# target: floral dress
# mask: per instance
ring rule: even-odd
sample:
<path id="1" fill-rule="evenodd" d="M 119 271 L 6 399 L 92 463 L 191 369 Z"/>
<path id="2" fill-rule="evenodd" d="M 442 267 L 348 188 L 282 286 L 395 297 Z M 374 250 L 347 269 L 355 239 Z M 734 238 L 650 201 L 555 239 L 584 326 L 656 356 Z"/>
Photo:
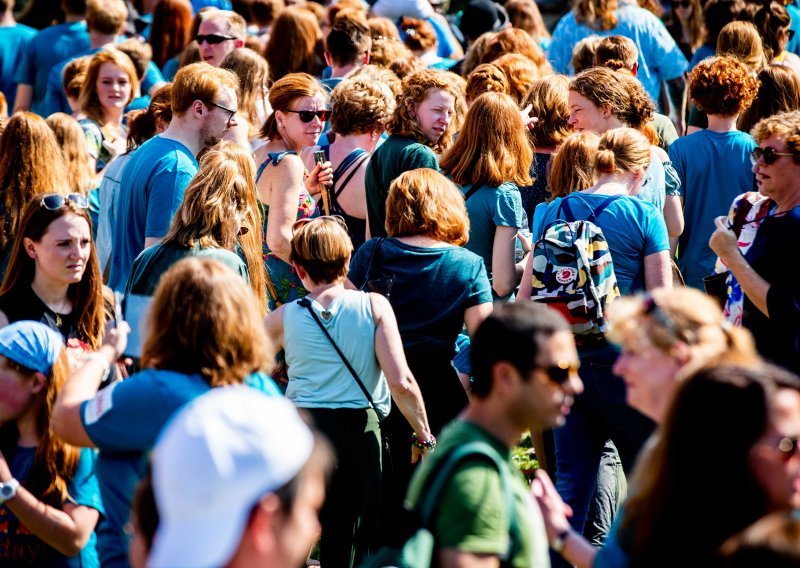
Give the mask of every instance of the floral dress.
<path id="1" fill-rule="evenodd" d="M 269 206 L 259 201 L 259 209 L 262 220 L 263 233 L 262 238 L 262 252 L 267 271 L 267 298 L 269 311 L 273 311 L 285 303 L 301 298 L 307 294 L 300 280 L 292 266 L 275 256 L 269 248 L 266 240 L 268 221 Z M 305 188 L 301 186 L 296 219 L 310 218 L 318 215 L 316 203 Z M 278 165 L 285 156 L 291 154 L 298 155 L 293 150 L 279 153 L 269 153 L 267 158 L 259 167 L 256 178 L 257 182 L 269 164 Z"/>

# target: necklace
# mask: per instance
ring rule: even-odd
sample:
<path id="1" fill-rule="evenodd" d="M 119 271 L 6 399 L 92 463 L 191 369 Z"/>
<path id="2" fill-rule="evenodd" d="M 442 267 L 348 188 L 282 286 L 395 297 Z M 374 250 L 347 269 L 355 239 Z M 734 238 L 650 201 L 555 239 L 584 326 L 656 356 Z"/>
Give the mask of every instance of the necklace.
<path id="1" fill-rule="evenodd" d="M 65 298 L 64 302 L 63 302 L 59 311 L 52 310 L 55 316 L 55 323 L 58 328 L 62 327 L 63 323 L 61 316 L 59 312 L 64 310 L 68 301 L 69 301 L 68 298 Z"/>

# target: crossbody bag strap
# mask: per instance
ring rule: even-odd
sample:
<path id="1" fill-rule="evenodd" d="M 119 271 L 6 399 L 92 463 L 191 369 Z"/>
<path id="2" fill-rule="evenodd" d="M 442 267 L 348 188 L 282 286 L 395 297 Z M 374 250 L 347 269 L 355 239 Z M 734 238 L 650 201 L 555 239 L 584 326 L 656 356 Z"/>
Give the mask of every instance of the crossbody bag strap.
<path id="1" fill-rule="evenodd" d="M 384 419 L 375 406 L 371 395 L 350 363 L 333 339 L 311 306 L 311 301 L 307 298 L 303 298 L 297 303 L 302 307 L 306 308 L 312 317 L 329 341 L 360 388 L 366 398 L 371 409 L 375 411 L 380 423 Z"/>

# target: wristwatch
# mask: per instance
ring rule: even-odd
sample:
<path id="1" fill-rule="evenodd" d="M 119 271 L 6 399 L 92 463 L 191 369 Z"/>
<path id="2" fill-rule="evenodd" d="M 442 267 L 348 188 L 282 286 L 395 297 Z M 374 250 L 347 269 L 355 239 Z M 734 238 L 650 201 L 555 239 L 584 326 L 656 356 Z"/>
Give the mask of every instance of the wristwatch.
<path id="1" fill-rule="evenodd" d="M 571 533 L 571 529 L 567 529 L 558 534 L 552 542 L 551 542 L 550 546 L 552 550 L 559 554 L 561 554 L 564 549 L 567 539 Z"/>
<path id="2" fill-rule="evenodd" d="M 20 484 L 17 479 L 12 478 L 8 482 L 0 484 L 0 505 L 11 499 L 15 496 Z"/>

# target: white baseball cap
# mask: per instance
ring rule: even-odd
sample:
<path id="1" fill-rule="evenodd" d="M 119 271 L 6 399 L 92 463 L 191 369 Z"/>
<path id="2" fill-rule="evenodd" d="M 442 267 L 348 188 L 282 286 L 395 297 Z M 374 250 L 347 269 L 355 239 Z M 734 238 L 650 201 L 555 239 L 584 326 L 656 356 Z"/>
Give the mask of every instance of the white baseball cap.
<path id="1" fill-rule="evenodd" d="M 153 487 L 160 518 L 148 564 L 155 568 L 194 568 L 223 566 L 230 560 L 236 550 L 253 508 L 263 495 L 279 489 L 294 477 L 308 461 L 314 444 L 313 435 L 292 404 L 283 398 L 269 396 L 247 386 L 231 386 L 212 389 L 186 406 L 165 429 L 152 455 Z"/>

